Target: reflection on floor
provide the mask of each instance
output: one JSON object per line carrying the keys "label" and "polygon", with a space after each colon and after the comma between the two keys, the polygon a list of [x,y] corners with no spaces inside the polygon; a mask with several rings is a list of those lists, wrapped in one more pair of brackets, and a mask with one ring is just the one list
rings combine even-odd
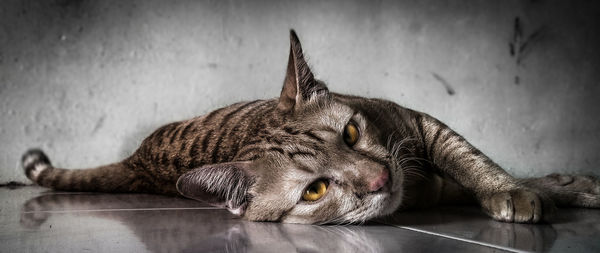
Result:
{"label": "reflection on floor", "polygon": [[108,252],[142,252],[354,252],[500,252],[504,251],[515,252],[523,251],[546,252],[600,252],[600,210],[580,209],[560,209],[554,224],[532,225],[495,222],[486,217],[475,207],[444,207],[433,210],[407,212],[359,226],[316,226],[242,221],[225,210],[211,207],[197,201],[153,195],[133,194],[108,194],[56,192],[33,186],[27,186],[14,189],[0,188],[0,198],[2,205],[0,212],[0,242],[3,252]]}

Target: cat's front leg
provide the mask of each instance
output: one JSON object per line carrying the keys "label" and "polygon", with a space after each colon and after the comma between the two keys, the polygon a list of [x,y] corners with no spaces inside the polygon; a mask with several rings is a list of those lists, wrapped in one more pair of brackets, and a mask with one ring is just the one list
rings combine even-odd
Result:
{"label": "cat's front leg", "polygon": [[551,198],[558,206],[575,207],[600,208],[600,179],[593,176],[572,175],[564,174],[558,174],[554,173],[544,177],[522,179],[520,180],[522,184],[528,187],[536,189]]}
{"label": "cat's front leg", "polygon": [[519,181],[511,176],[489,158],[469,143],[461,136],[436,119],[426,114],[419,114],[415,119],[415,128],[421,142],[422,147],[425,158],[444,173],[450,176],[458,183],[473,193],[485,212],[496,220],[509,222],[534,223],[544,220],[549,220],[555,209],[552,199],[531,188],[519,183]]}

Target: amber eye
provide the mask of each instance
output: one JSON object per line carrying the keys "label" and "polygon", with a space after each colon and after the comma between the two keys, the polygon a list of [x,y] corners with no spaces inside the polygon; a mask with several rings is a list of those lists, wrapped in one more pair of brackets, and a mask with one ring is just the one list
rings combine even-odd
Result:
{"label": "amber eye", "polygon": [[350,122],[345,127],[343,135],[344,140],[347,145],[352,146],[358,141],[359,137],[359,132],[355,124]]}
{"label": "amber eye", "polygon": [[309,185],[302,196],[302,199],[306,201],[314,201],[318,200],[326,193],[327,189],[327,182],[323,180],[318,180]]}

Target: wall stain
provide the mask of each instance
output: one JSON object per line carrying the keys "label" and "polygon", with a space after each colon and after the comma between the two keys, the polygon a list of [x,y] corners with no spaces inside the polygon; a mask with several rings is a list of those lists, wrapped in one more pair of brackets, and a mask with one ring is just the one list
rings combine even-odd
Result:
{"label": "wall stain", "polygon": [[541,148],[541,144],[543,140],[543,138],[541,138],[537,140],[534,144],[534,153],[537,153],[535,154],[539,153],[539,152]]}
{"label": "wall stain", "polygon": [[547,30],[544,26],[540,27],[535,30],[525,38],[522,22],[521,22],[519,17],[516,17],[514,21],[513,30],[513,37],[509,44],[509,48],[511,57],[515,58],[516,64],[520,65],[531,51],[534,45],[538,44],[545,36]]}
{"label": "wall stain", "polygon": [[[530,34],[527,37],[524,33],[524,29],[520,17],[516,16],[514,20],[513,25],[513,35],[511,41],[509,41],[509,52],[510,56],[514,58],[517,68],[520,68],[521,64],[530,53],[533,47],[538,44],[546,36],[547,30],[545,26],[542,26],[536,29]],[[514,77],[514,82],[517,86],[520,84],[520,78],[518,74]]]}
{"label": "wall stain", "polygon": [[106,115],[102,115],[97,121],[91,133],[93,135],[100,129],[103,127],[106,117]]}
{"label": "wall stain", "polygon": [[455,91],[448,81],[436,73],[435,72],[431,72],[432,76],[439,82],[443,85],[446,90],[447,94],[451,96],[455,94]]}

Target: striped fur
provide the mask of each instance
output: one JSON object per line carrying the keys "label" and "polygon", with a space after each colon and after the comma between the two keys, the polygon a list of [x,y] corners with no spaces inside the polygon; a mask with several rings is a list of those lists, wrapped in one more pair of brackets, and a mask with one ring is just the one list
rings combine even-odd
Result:
{"label": "striped fur", "polygon": [[[39,150],[28,151],[23,157],[23,168],[30,179],[40,185],[59,190],[117,192],[138,192],[181,195],[224,207],[248,220],[300,223],[358,223],[405,208],[425,207],[441,203],[478,202],[489,215],[498,220],[513,222],[536,222],[549,218],[554,208],[553,199],[560,204],[591,207],[599,207],[599,180],[573,180],[569,183],[561,184],[551,178],[525,181],[513,178],[489,158],[470,144],[461,136],[431,116],[402,107],[389,101],[330,93],[323,82],[316,80],[307,65],[298,38],[292,30],[290,56],[283,87],[279,98],[238,103],[214,111],[204,116],[165,125],[146,138],[135,153],[121,162],[90,169],[70,170],[53,167],[44,153]],[[319,180],[327,182],[327,192],[318,201],[303,201],[301,196],[310,184]],[[358,142],[349,144],[344,141],[343,134],[348,123],[355,126],[359,134]]]}

